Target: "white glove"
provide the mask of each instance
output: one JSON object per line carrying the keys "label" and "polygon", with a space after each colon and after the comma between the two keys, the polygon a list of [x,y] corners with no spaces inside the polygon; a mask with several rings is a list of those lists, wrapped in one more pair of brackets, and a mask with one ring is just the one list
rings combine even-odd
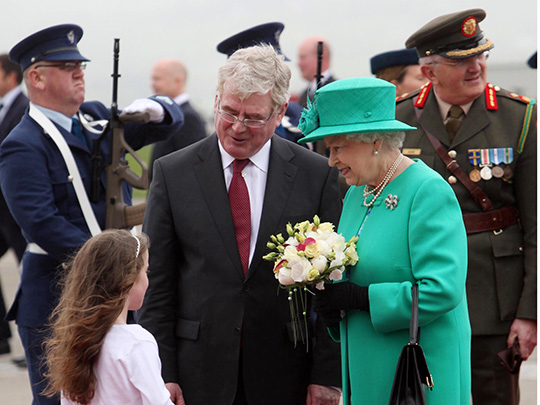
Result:
{"label": "white glove", "polygon": [[134,101],[128,106],[123,109],[121,113],[148,113],[150,116],[150,122],[155,123],[159,123],[163,121],[165,115],[163,107],[159,103],[155,101],[150,99],[145,98],[143,99],[138,99]]}

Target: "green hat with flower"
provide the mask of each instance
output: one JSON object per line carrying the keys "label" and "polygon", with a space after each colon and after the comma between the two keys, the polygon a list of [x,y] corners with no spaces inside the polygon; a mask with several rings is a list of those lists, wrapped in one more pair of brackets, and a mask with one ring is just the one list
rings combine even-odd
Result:
{"label": "green hat with flower", "polygon": [[415,128],[395,119],[396,89],[394,85],[386,81],[375,78],[362,77],[338,80],[328,84],[316,91],[313,100],[309,100],[307,108],[303,110],[298,127],[305,136],[297,141],[301,143],[305,143],[320,140],[327,136],[358,133],[399,131],[414,130]]}

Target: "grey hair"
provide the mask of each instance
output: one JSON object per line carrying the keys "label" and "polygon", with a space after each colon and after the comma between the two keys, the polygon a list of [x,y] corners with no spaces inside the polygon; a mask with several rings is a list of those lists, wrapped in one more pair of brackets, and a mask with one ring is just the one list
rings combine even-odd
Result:
{"label": "grey hair", "polygon": [[403,146],[403,142],[405,138],[405,131],[393,131],[391,132],[381,132],[365,133],[347,134],[345,139],[357,142],[361,142],[370,143],[380,139],[382,140],[382,144],[381,148],[384,148],[390,151],[395,150],[399,150]]}
{"label": "grey hair", "polygon": [[441,61],[442,57],[442,56],[438,54],[433,54],[435,55],[431,55],[419,58],[419,64],[422,65],[437,63]]}
{"label": "grey hair", "polygon": [[218,75],[217,93],[220,98],[225,90],[231,92],[243,100],[256,93],[262,95],[270,93],[273,103],[273,111],[276,112],[289,101],[290,96],[289,85],[291,77],[291,72],[288,66],[285,64],[284,57],[276,52],[272,46],[264,44],[261,45],[240,49],[235,52],[219,70]]}

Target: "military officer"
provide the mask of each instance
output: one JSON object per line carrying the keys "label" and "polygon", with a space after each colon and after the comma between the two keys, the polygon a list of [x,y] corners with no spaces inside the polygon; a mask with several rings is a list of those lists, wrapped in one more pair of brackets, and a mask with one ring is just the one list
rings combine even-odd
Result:
{"label": "military officer", "polygon": [[[66,24],[47,28],[31,35],[14,46],[9,53],[10,59],[21,66],[31,105],[21,120],[0,146],[0,184],[10,210],[29,244],[23,259],[21,279],[14,303],[6,318],[16,321],[25,352],[35,404],[60,404],[59,398],[47,398],[41,395],[46,383],[41,362],[42,348],[50,315],[57,302],[59,281],[63,262],[93,234],[98,233],[105,223],[105,174],[101,178],[99,201],[90,203],[87,194],[91,187],[92,171],[91,148],[101,126],[92,124],[109,117],[110,111],[100,102],[83,103],[85,90],[83,70],[88,59],[82,56],[77,45],[83,34],[82,28],[76,25]],[[163,96],[137,100],[123,111],[150,113],[150,123],[144,125],[131,123],[125,125],[125,139],[135,150],[147,144],[164,139],[179,128],[183,120],[181,109],[168,97]],[[110,139],[108,134],[106,140],[100,144],[104,162],[111,155]],[[131,191],[126,185],[126,203],[131,203]]]}
{"label": "military officer", "polygon": [[396,118],[419,129],[407,133],[402,152],[409,157],[419,158],[440,173],[452,186],[460,203],[468,236],[468,268],[467,291],[472,333],[472,391],[474,404],[519,404],[519,374],[510,374],[500,363],[496,353],[518,342],[522,357],[526,360],[536,346],[536,299],[537,287],[536,264],[536,152],[537,137],[535,100],[506,91],[486,82],[486,60],[493,43],[485,36],[478,25],[487,15],[483,9],[472,9],[441,16],[433,20],[411,35],[406,43],[407,48],[416,47],[422,72],[429,81],[423,88],[397,100]]}

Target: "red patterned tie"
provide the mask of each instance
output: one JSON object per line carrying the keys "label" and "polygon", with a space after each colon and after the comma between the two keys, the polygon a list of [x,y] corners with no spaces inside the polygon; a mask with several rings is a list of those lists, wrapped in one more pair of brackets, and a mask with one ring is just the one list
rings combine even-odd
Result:
{"label": "red patterned tie", "polygon": [[251,228],[251,220],[249,195],[246,183],[241,172],[249,162],[249,158],[244,160],[234,160],[233,165],[233,175],[229,189],[229,200],[234,224],[237,243],[243,270],[245,276],[247,275],[249,263]]}

